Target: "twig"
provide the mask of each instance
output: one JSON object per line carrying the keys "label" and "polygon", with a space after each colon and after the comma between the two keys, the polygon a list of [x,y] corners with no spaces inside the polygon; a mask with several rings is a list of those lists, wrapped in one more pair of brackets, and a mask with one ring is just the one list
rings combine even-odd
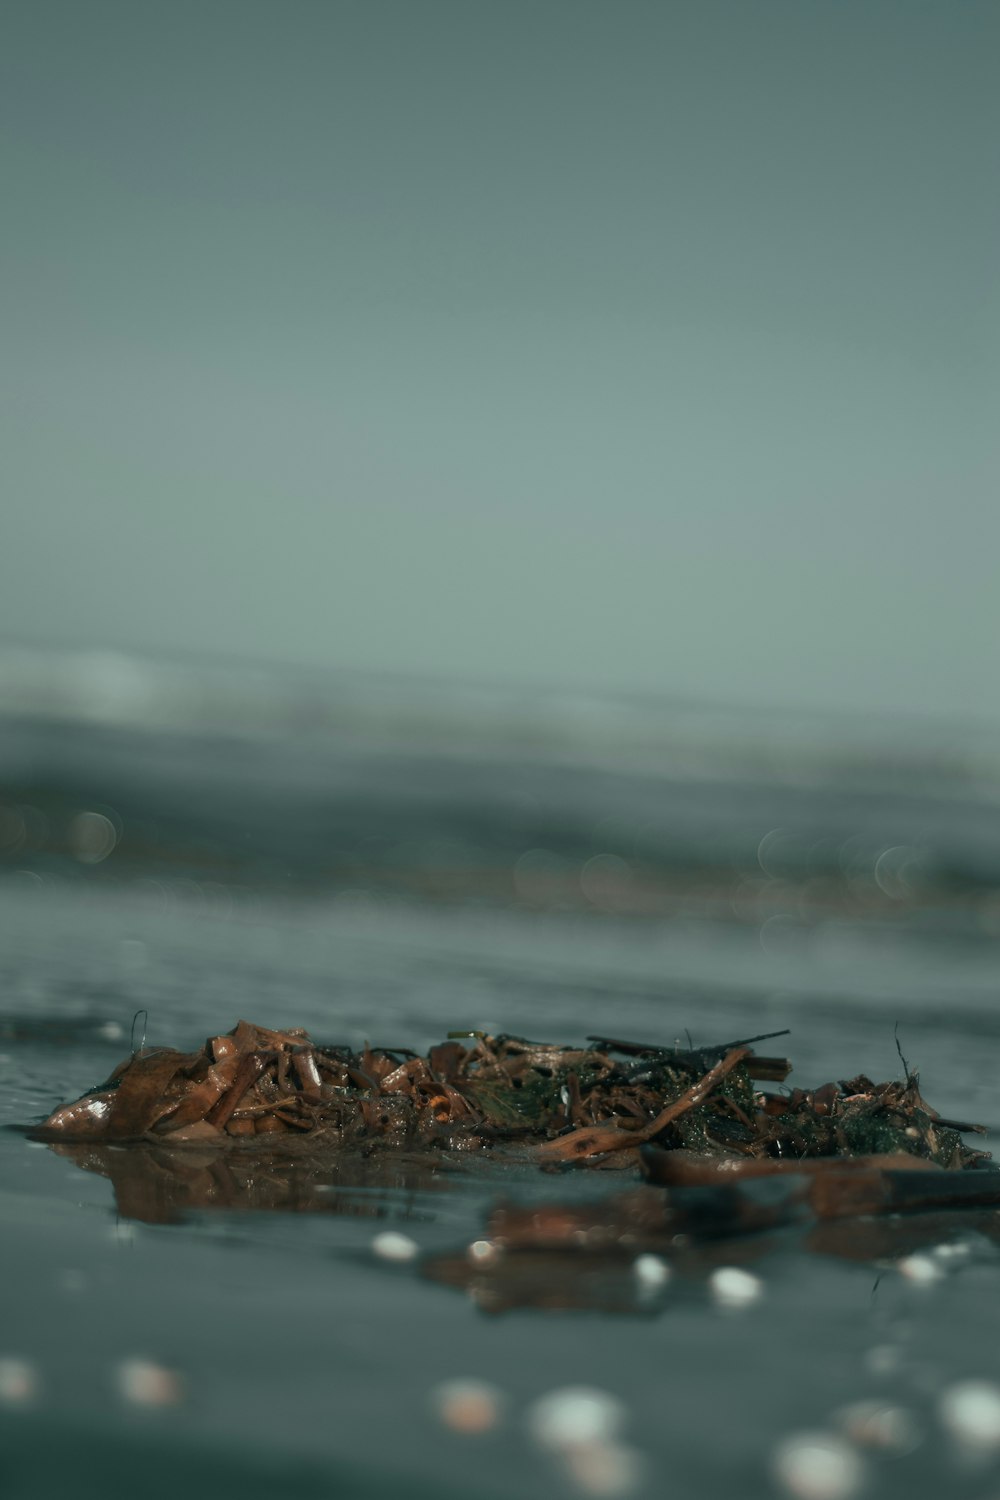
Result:
{"label": "twig", "polygon": [[904,1072],[907,1085],[914,1081],[916,1077],[911,1071],[908,1062],[903,1053],[898,1034],[899,1024],[897,1021],[894,1027],[894,1038],[897,1052],[904,1068]]}
{"label": "twig", "polygon": [[[146,1028],[148,1021],[148,1010],[140,1007],[133,1015],[130,1042],[131,1056],[134,1060],[137,1052],[141,1056],[145,1048],[146,1036]],[[135,1044],[135,1033],[139,1015],[143,1016],[143,1024],[142,1039],[137,1050]]]}

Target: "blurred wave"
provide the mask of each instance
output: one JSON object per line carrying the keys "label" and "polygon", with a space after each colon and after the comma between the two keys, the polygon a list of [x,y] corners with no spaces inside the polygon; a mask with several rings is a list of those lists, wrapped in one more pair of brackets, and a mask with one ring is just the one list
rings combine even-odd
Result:
{"label": "blurred wave", "polygon": [[940,722],[742,711],[637,698],[285,671],[238,663],[192,664],[94,652],[47,652],[23,647],[0,650],[0,871],[77,880],[173,879],[198,885],[330,890],[555,910],[581,909],[639,918],[690,910],[737,922],[763,922],[776,912],[804,922],[831,913],[993,939],[1000,930],[1000,741],[995,732]]}

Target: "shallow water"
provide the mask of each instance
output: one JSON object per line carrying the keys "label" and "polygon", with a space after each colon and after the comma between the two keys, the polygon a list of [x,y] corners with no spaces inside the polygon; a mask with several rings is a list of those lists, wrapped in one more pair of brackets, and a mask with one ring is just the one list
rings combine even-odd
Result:
{"label": "shallow water", "polygon": [[[0,1358],[22,1361],[36,1389],[0,1400],[5,1496],[103,1495],[138,1486],[146,1495],[325,1492],[349,1495],[576,1495],[779,1496],[789,1492],[772,1473],[781,1444],[798,1431],[861,1432],[843,1408],[867,1400],[906,1413],[888,1450],[853,1441],[865,1494],[987,1498],[1000,1491],[1000,1450],[959,1444],[941,1420],[941,1396],[958,1381],[1000,1378],[1000,1234],[996,1214],[930,1229],[927,1282],[907,1274],[901,1239],[873,1253],[860,1225],[817,1253],[798,1231],[680,1254],[670,1282],[644,1293],[629,1263],[576,1268],[563,1260],[519,1283],[448,1277],[498,1199],[582,1198],[621,1187],[619,1173],[543,1177],[526,1167],[449,1160],[438,1175],[335,1165],[293,1213],[200,1207],[175,1222],[150,1223],[123,1215],[111,1183],[10,1129],[0,1132],[0,1210],[5,1293]],[[795,1084],[853,1075],[898,1076],[895,1030],[939,1111],[1000,1126],[993,802],[963,798],[950,825],[937,800],[935,847],[967,854],[965,884],[924,881],[918,899],[850,903],[814,885],[803,903],[806,869],[751,912],[731,895],[745,875],[705,856],[696,879],[674,865],[657,908],[601,884],[570,901],[563,877],[574,837],[584,866],[612,837],[578,814],[607,794],[607,780],[574,790],[555,884],[500,899],[495,881],[466,879],[467,896],[387,880],[320,879],[287,856],[287,889],[258,863],[221,879],[218,827],[211,875],[192,873],[189,844],[93,869],[58,845],[17,853],[0,882],[0,1121],[23,1126],[103,1078],[128,1050],[132,1013],[146,1008],[148,1043],[192,1047],[242,1016],[269,1026],[304,1025],[321,1040],[425,1047],[455,1027],[482,1027],[572,1043],[592,1032],[706,1044],[790,1026]],[[623,1403],[617,1467],[573,1466],[531,1436],[532,1406],[548,1391],[592,1384]],[[831,785],[783,795],[779,777],[766,807],[730,783],[723,802],[733,826],[808,830],[808,838],[858,839],[857,789],[831,802]],[[496,1428],[476,1436],[449,1429],[434,1403],[440,1383],[463,1376],[487,1382],[503,1397]],[[762,1282],[760,1299],[738,1311],[717,1306],[708,1277],[727,1262],[747,1266]],[[123,1362],[139,1358],[173,1372],[167,1400],[144,1405],[122,1394]],[[91,785],[81,771],[66,806],[122,805],[122,787]],[[415,1260],[393,1264],[373,1252],[374,1235],[401,1230],[419,1249]],[[888,794],[867,798],[868,823],[907,821]],[[499,868],[496,807],[474,835]],[[149,770],[133,797],[152,806],[170,776]],[[48,760],[49,817],[67,773]],[[633,808],[650,790],[622,770]],[[283,785],[281,747],[270,747],[271,782]],[[526,760],[518,772],[540,797],[537,765]],[[65,753],[85,765],[83,729]],[[31,732],[12,733],[23,767]],[[185,805],[193,827],[204,809],[193,793]],[[247,809],[249,841],[267,840]],[[411,801],[424,786],[409,762]]]}

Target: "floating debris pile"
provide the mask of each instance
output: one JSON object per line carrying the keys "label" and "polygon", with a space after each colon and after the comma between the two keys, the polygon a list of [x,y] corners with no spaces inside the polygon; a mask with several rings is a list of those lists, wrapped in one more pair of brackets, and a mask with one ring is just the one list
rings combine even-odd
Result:
{"label": "floating debris pile", "polygon": [[792,1066],[785,1058],[755,1054],[756,1037],[717,1047],[679,1050],[592,1036],[585,1047],[568,1047],[479,1032],[456,1033],[421,1056],[407,1049],[316,1045],[303,1029],[277,1031],[240,1021],[230,1032],[209,1038],[198,1052],[143,1048],[121,1063],[106,1082],[52,1113],[34,1133],[43,1140],[70,1142],[158,1141],[173,1146],[215,1143],[248,1148],[307,1140],[312,1149],[365,1145],[473,1150],[514,1142],[527,1146],[541,1165],[637,1165],[642,1152],[647,1176],[677,1183],[693,1161],[724,1171],[770,1171],[817,1158],[909,1157],[940,1168],[965,1169],[986,1159],[963,1143],[962,1134],[980,1127],[941,1118],[922,1098],[917,1077],[907,1069],[904,1081],[876,1085],[863,1076],[810,1091],[761,1091],[759,1083],[782,1084]]}

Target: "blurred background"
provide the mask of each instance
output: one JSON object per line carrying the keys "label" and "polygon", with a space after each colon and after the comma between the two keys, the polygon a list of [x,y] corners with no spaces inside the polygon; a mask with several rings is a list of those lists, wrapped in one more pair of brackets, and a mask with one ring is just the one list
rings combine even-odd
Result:
{"label": "blurred background", "polygon": [[7,639],[430,677],[864,714],[886,710],[995,722],[997,381],[995,6],[983,3],[626,3],[465,4],[465,0],[124,4],[117,0],[11,0],[4,23],[4,543],[0,557],[0,623]]}
{"label": "blurred background", "polygon": [[[108,1073],[143,1007],[152,1042],[191,1046],[238,1019],[307,1026],[325,1040],[427,1044],[463,1024],[571,1041],[596,1028],[703,1044],[792,1024],[796,1082],[898,1070],[895,1023],[941,1110],[995,1122],[1000,861],[998,298],[996,6],[985,0],[757,0],[532,0],[211,1],[7,0],[0,53],[3,218],[0,575],[0,1020],[7,1122],[24,1123]],[[70,1354],[50,1316],[23,1323],[28,1362],[130,1358],[137,1326],[160,1357],[194,1280],[217,1275],[218,1236],[189,1232],[185,1279],[172,1282],[160,1227],[123,1292],[92,1303]],[[76,1209],[80,1185],[16,1143],[4,1146],[7,1207],[22,1229],[24,1274],[41,1303],[67,1266],[99,1286],[101,1257]],[[386,1475],[356,1444],[378,1429],[368,1396],[389,1378],[380,1364],[358,1377],[355,1347],[331,1376],[355,1403],[340,1446],[377,1493]],[[257,1232],[263,1285],[295,1268],[303,1297],[320,1295],[330,1244],[313,1228],[305,1263]],[[228,1365],[187,1410],[184,1441],[216,1441],[222,1381],[252,1411],[255,1391]],[[76,1387],[38,1417],[83,1421],[122,1440],[121,1418]],[[307,1448],[316,1413],[294,1381],[265,1400]],[[696,1401],[673,1436],[705,1470]],[[552,1382],[584,1358],[572,1341],[545,1345]],[[400,1372],[396,1397],[419,1453],[427,1437]],[[736,1447],[756,1463],[768,1419],[756,1411]],[[440,1310],[400,1292],[398,1315],[417,1329]],[[548,1483],[523,1454],[508,1472],[525,1494]],[[340,1316],[370,1294],[343,1265]],[[167,1350],[192,1383],[214,1356]],[[491,1354],[513,1382],[530,1378],[503,1347]],[[223,1311],[243,1316],[251,1293],[236,1285]],[[401,1215],[403,1198],[381,1195],[371,1213]],[[62,1259],[39,1272],[57,1221]],[[86,1203],[107,1213],[106,1185],[93,1183]],[[164,1310],[143,1298],[155,1273]]]}

